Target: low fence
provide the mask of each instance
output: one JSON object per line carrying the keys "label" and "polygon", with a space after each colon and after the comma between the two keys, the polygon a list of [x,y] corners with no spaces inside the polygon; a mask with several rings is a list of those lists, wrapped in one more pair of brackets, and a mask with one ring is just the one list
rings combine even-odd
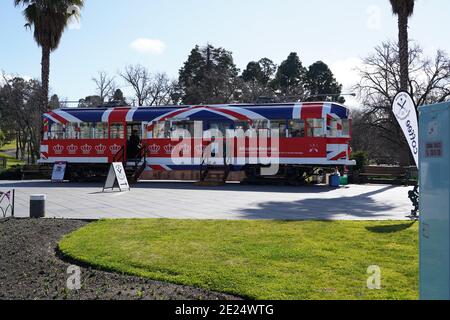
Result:
{"label": "low fence", "polygon": [[15,189],[4,192],[0,191],[0,218],[14,217],[15,201]]}

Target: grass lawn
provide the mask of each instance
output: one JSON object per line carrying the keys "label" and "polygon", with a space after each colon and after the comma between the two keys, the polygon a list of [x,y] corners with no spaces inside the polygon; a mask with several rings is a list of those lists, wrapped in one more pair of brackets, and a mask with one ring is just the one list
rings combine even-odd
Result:
{"label": "grass lawn", "polygon": [[19,165],[23,165],[24,163],[23,161],[15,159],[15,157],[10,156],[6,154],[0,152],[0,158],[6,158],[7,160],[7,169],[8,169],[14,166]]}
{"label": "grass lawn", "polygon": [[[418,299],[418,225],[410,222],[357,222],[353,221],[323,222],[245,221],[214,221],[156,220],[104,220],[93,223],[65,237],[59,244],[62,252],[80,261],[108,270],[147,277],[152,279],[194,286],[253,299]],[[381,269],[381,290],[367,290],[367,267],[377,264]]]}
{"label": "grass lawn", "polygon": [[9,150],[15,150],[16,148],[16,143],[15,141],[11,141],[0,148],[0,151]]}

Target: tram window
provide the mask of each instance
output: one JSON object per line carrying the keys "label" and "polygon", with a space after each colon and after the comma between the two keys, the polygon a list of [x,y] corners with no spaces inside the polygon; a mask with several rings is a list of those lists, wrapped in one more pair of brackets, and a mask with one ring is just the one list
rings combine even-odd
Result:
{"label": "tram window", "polygon": [[93,126],[94,128],[95,124],[93,123],[81,123],[80,126],[80,139],[90,139],[94,138]]}
{"label": "tram window", "polygon": [[342,128],[343,126],[342,135],[345,136],[349,136],[350,134],[350,121],[347,119],[343,119],[342,122]]}
{"label": "tram window", "polygon": [[246,131],[250,128],[249,123],[246,121],[237,121],[239,122],[235,122],[235,126],[234,124],[235,130],[241,130],[241,128],[244,132]]}
{"label": "tram window", "polygon": [[324,126],[324,120],[322,119],[309,119],[307,120],[308,132],[308,136],[311,137],[323,137],[324,135],[324,129],[323,124]]}
{"label": "tram window", "polygon": [[289,121],[289,136],[290,138],[294,138],[305,137],[305,122],[302,120],[293,120]]}
{"label": "tram window", "polygon": [[266,120],[255,120],[252,127],[257,130],[262,129],[269,129],[269,122]]}
{"label": "tram window", "polygon": [[107,125],[102,123],[81,123],[79,126],[79,138],[82,139],[103,139],[107,138]]}
{"label": "tram window", "polygon": [[212,123],[213,122],[209,123],[209,130],[217,130],[221,132],[221,134],[225,137],[227,133],[227,130],[230,130],[232,126],[231,123],[227,122],[218,122]]}
{"label": "tram window", "polygon": [[286,126],[287,122],[286,120],[271,120],[270,123],[270,129],[273,130],[279,130],[279,137],[282,138],[286,138],[287,124]]}
{"label": "tram window", "polygon": [[66,131],[65,138],[68,139],[79,139],[80,133],[80,128],[78,123],[68,123],[66,126]]}
{"label": "tram window", "polygon": [[[194,121],[174,121],[172,122],[171,131],[171,137],[174,138],[180,138],[178,137],[186,138],[190,138],[194,137]],[[175,132],[177,135],[177,137],[175,137]]]}
{"label": "tram window", "polygon": [[50,139],[64,139],[64,126],[61,124],[57,123],[53,123],[50,127],[50,136],[49,134]]}
{"label": "tram window", "polygon": [[107,124],[103,123],[95,123],[93,129],[93,138],[96,139],[107,139],[108,137],[108,128]]}
{"label": "tram window", "polygon": [[124,139],[124,125],[120,123],[115,123],[110,125],[110,139]]}
{"label": "tram window", "polygon": [[328,135],[330,137],[336,137],[349,136],[350,132],[350,124],[348,119],[342,119],[336,120],[338,119],[334,119],[330,121],[330,129]]}
{"label": "tram window", "polygon": [[141,140],[142,138],[142,124],[140,123],[127,123],[127,139],[128,141],[133,133],[133,132],[137,132],[137,134]]}
{"label": "tram window", "polygon": [[154,123],[153,132],[153,138],[158,139],[169,139],[170,137],[170,122],[166,121],[160,121]]}
{"label": "tram window", "polygon": [[334,119],[330,120],[330,128],[328,134],[329,137],[337,137],[339,136],[338,127],[338,121],[339,120]]}

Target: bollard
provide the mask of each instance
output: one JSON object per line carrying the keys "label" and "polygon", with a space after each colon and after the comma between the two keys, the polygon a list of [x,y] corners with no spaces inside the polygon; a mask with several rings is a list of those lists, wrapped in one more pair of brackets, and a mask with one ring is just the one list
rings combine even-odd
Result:
{"label": "bollard", "polygon": [[45,216],[45,209],[46,195],[31,195],[30,198],[30,218],[44,218]]}

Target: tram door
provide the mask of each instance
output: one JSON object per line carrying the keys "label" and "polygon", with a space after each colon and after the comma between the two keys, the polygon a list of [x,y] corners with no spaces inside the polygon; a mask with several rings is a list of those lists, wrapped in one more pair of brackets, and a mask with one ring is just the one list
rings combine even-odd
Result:
{"label": "tram door", "polygon": [[128,161],[137,160],[141,158],[141,149],[143,145],[143,139],[147,138],[143,136],[143,127],[142,123],[138,122],[131,123],[126,123],[126,156]]}

